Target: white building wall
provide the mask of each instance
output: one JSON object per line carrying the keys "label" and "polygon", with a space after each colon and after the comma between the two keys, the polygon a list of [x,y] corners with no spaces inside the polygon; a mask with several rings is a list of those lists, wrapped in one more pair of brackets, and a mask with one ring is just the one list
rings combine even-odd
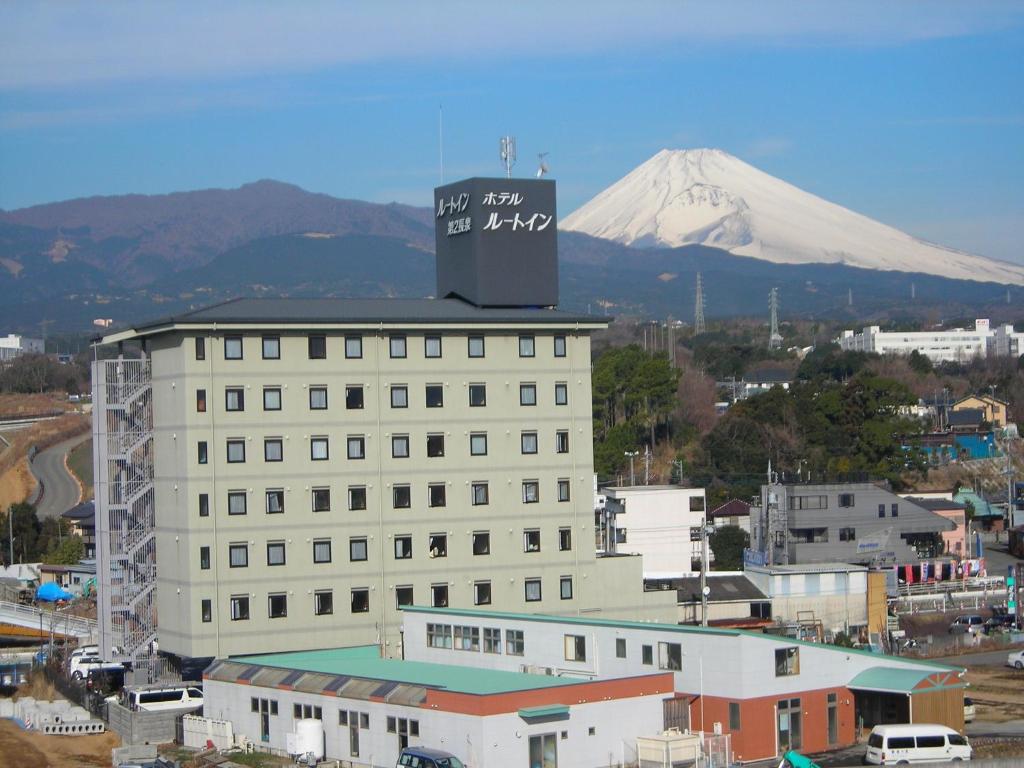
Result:
{"label": "white building wall", "polygon": [[[414,706],[406,706],[208,680],[204,684],[204,716],[231,721],[236,734],[245,735],[250,741],[277,750],[285,750],[287,733],[294,731],[293,703],[322,707],[327,757],[349,761],[356,766],[395,766],[399,755],[398,734],[387,733],[386,723],[389,716],[418,720],[420,736],[410,738],[409,744],[447,750],[475,768],[529,767],[529,736],[553,733],[557,735],[559,768],[588,768],[620,761],[624,744],[635,743],[635,737],[660,733],[664,693],[571,705],[568,719],[528,723],[514,712],[484,717]],[[338,711],[367,712],[370,727],[359,731],[359,757],[351,756],[348,726],[338,726]],[[252,697],[278,701],[278,715],[270,717],[270,740],[260,740],[260,713],[250,711]]]}
{"label": "white building wall", "polygon": [[616,552],[622,554],[640,554],[643,559],[643,570],[645,577],[675,575],[692,572],[691,560],[701,556],[701,543],[690,541],[690,528],[705,525],[706,507],[705,490],[701,488],[680,488],[671,486],[606,487],[607,503],[615,513],[615,526],[618,531],[625,530],[625,542],[616,544]]}
{"label": "white building wall", "polygon": [[771,599],[773,618],[785,621],[796,621],[801,618],[809,618],[809,614],[821,621],[824,629],[836,631],[848,631],[850,627],[867,625],[867,570],[849,571],[794,573],[780,573],[766,568],[748,567],[746,574],[755,585]]}
{"label": "white building wall", "polygon": [[[536,672],[551,667],[552,674],[603,679],[649,674],[664,670],[659,668],[659,643],[679,643],[682,651],[682,669],[675,673],[676,691],[694,694],[704,691],[708,696],[739,699],[796,694],[803,691],[846,686],[860,671],[877,666],[922,669],[920,663],[836,647],[794,641],[787,638],[729,630],[682,628],[660,625],[641,627],[618,623],[586,625],[543,620],[532,621],[524,617],[474,617],[436,612],[404,611],[404,630],[406,659],[516,671],[531,664]],[[427,647],[426,624],[439,622],[501,628],[503,643],[501,655]],[[799,674],[784,676],[775,675],[775,650],[798,646],[800,658]],[[567,634],[586,636],[587,658],[585,662],[565,661],[564,639]],[[508,656],[503,639],[508,628],[524,631],[525,652],[523,656]],[[652,645],[653,664],[647,666],[642,660],[643,645]],[[626,658],[616,657],[616,641],[619,637],[626,641]]]}
{"label": "white building wall", "polygon": [[967,361],[975,357],[984,357],[992,346],[993,333],[987,319],[977,319],[974,329],[957,329],[919,332],[881,331],[879,326],[866,327],[858,334],[850,330],[845,331],[835,340],[843,350],[884,354],[907,355],[916,350],[934,362],[956,362]]}

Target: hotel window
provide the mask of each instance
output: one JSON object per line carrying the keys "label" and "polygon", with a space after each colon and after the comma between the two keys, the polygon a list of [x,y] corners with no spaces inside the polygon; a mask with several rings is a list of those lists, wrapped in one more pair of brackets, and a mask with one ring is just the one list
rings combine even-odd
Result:
{"label": "hotel window", "polygon": [[412,558],[412,548],[413,544],[411,535],[396,535],[394,538],[394,557],[399,560]]}
{"label": "hotel window", "polygon": [[524,632],[521,630],[506,630],[506,654],[509,655],[523,656],[525,651]]}
{"label": "hotel window", "polygon": [[204,623],[208,623],[212,622],[212,601],[208,599],[201,600],[201,621]]}
{"label": "hotel window", "polygon": [[283,440],[279,438],[268,438],[264,440],[264,457],[266,462],[281,462],[283,459]]}
{"label": "hotel window", "polygon": [[241,439],[233,439],[227,441],[227,463],[245,463],[245,441]]}
{"label": "hotel window", "polygon": [[312,508],[314,512],[321,512],[330,511],[331,502],[330,497],[330,488],[314,488],[312,491]]}
{"label": "hotel window", "polygon": [[362,338],[359,336],[345,336],[345,357],[349,359],[357,359],[362,358]]}
{"label": "hotel window", "polygon": [[892,503],[890,508],[891,512],[891,517],[898,517],[899,513],[899,507],[898,503]]}
{"label": "hotel window", "polygon": [[393,435],[391,439],[392,447],[392,454],[393,458],[408,458],[410,454],[409,435]]}
{"label": "hotel window", "polygon": [[330,539],[314,539],[313,544],[313,563],[330,563],[332,560],[332,544]]}
{"label": "hotel window", "polygon": [[564,600],[573,599],[573,581],[571,576],[562,576],[560,579],[560,599]]}
{"label": "hotel window", "polygon": [[248,544],[231,544],[229,547],[229,564],[230,568],[244,568],[248,566]]}
{"label": "hotel window", "polygon": [[266,491],[266,514],[279,514],[284,512],[284,489],[271,489]]}
{"label": "hotel window", "polygon": [[470,453],[474,456],[482,456],[487,455],[487,433],[474,433],[470,435]]}
{"label": "hotel window", "polygon": [[286,564],[286,557],[285,542],[281,541],[267,542],[267,566],[282,566]]}
{"label": "hotel window", "polygon": [[568,431],[562,430],[556,432],[556,453],[569,453],[569,435]]}
{"label": "hotel window", "polygon": [[557,482],[558,502],[566,502],[570,501],[570,483],[568,479],[559,479]]}
{"label": "hotel window", "polygon": [[524,593],[525,601],[532,602],[541,601],[542,597],[541,585],[541,581],[538,577],[533,579],[526,579],[524,582]]}
{"label": "hotel window", "polygon": [[360,613],[369,612],[369,590],[365,588],[353,588],[351,591],[351,613]]}
{"label": "hotel window", "polygon": [[425,395],[426,407],[431,408],[438,408],[443,407],[443,385],[437,384],[427,384],[425,390]]}
{"label": "hotel window", "polygon": [[473,358],[483,358],[485,355],[485,344],[483,336],[468,336],[468,357]]}
{"label": "hotel window", "polygon": [[319,590],[314,592],[314,611],[315,615],[328,615],[333,614],[333,590]]}
{"label": "hotel window", "polygon": [[659,669],[676,671],[681,670],[681,661],[682,657],[681,644],[677,643],[658,642],[658,663]]}
{"label": "hotel window", "polygon": [[455,650],[480,651],[480,633],[478,627],[456,625],[454,628],[454,642],[453,646]]}
{"label": "hotel window", "polygon": [[842,542],[856,541],[856,533],[855,528],[839,528],[839,540]]}
{"label": "hotel window", "polygon": [[740,706],[738,702],[730,702],[728,710],[729,720],[729,727],[730,731],[738,731],[741,729]]}
{"label": "hotel window", "polygon": [[238,595],[230,597],[231,621],[249,620],[249,596]]}
{"label": "hotel window", "polygon": [[364,394],[362,385],[350,385],[346,387],[346,409],[355,410],[364,408]]}
{"label": "hotel window", "polygon": [[433,507],[442,507],[446,506],[446,486],[443,484],[430,484],[428,487],[428,506]]}
{"label": "hotel window", "polygon": [[211,568],[210,550],[210,546],[200,546],[200,566],[201,570],[207,570]]}
{"label": "hotel window", "polygon": [[448,607],[448,584],[433,584],[431,587],[431,603],[432,607]]}
{"label": "hotel window", "polygon": [[368,559],[367,544],[367,539],[363,537],[350,538],[350,561],[365,561]]}
{"label": "hotel window", "polygon": [[408,408],[408,389],[406,385],[391,385],[390,392],[391,408]]}
{"label": "hotel window", "polygon": [[247,493],[244,491],[228,491],[228,515],[245,515],[247,512]]}
{"label": "hotel window", "polygon": [[347,439],[347,455],[349,459],[356,460],[361,460],[365,458],[365,440],[364,436],[349,436]]}
{"label": "hotel window", "polygon": [[522,499],[523,503],[539,503],[539,485],[538,481],[532,480],[522,482]]}
{"label": "hotel window", "polygon": [[280,337],[276,336],[262,336],[262,357],[269,360],[276,359],[280,359]]}
{"label": "hotel window", "polygon": [[487,505],[489,502],[489,489],[487,483],[479,482],[471,483],[471,497],[473,505]]}
{"label": "hotel window", "polygon": [[205,413],[207,409],[206,389],[196,389],[196,410],[201,413]]}
{"label": "hotel window", "polygon": [[528,529],[523,531],[523,551],[526,553],[541,552],[540,529]]}
{"label": "hotel window", "polygon": [[444,434],[427,434],[427,457],[444,457]]}
{"label": "hotel window", "polygon": [[795,675],[799,674],[799,648],[795,647],[789,647],[775,650],[775,673],[777,677]]}
{"label": "hotel window", "polygon": [[452,625],[428,623],[426,626],[428,647],[435,648],[452,649]]}
{"label": "hotel window", "polygon": [[393,508],[398,509],[411,507],[411,489],[409,485],[395,485],[392,490],[393,502]]}
{"label": "hotel window", "polygon": [[563,527],[558,529],[558,545],[559,551],[572,551],[572,532],[570,527]]}
{"label": "hotel window", "polygon": [[[199,517],[209,517],[209,497],[207,493],[203,493],[198,495]],[[243,498],[244,500],[244,493]]]}
{"label": "hotel window", "polygon": [[324,461],[329,459],[329,441],[327,437],[321,436],[317,437],[312,437],[310,441],[310,450],[311,460],[316,461]]}
{"label": "hotel window", "polygon": [[233,411],[244,411],[244,388],[225,388],[225,409],[230,412]]}
{"label": "hotel window", "polygon": [[642,665],[653,665],[653,646],[649,645],[642,645]]}
{"label": "hotel window", "polygon": [[878,518],[885,518],[885,504],[881,502],[878,506]]}
{"label": "hotel window", "polygon": [[627,658],[626,638],[616,638],[616,658]]}
{"label": "hotel window", "polygon": [[501,654],[501,630],[498,628],[489,628],[485,627],[483,630],[483,644],[482,648],[484,653],[488,653]]}
{"label": "hotel window", "polygon": [[308,355],[309,359],[326,359],[327,355],[327,350],[326,337],[323,335],[310,335],[308,338]]}
{"label": "hotel window", "polygon": [[282,407],[282,392],[280,387],[265,387],[263,391],[263,406],[265,411],[279,411]]}
{"label": "hotel window", "polygon": [[705,498],[702,496],[691,496],[689,499],[689,510],[692,512],[701,512],[705,511]]}
{"label": "hotel window", "polygon": [[208,445],[206,441],[199,441],[197,446],[198,452],[197,460],[199,464],[208,464]]}
{"label": "hotel window", "polygon": [[567,383],[555,383],[555,405],[567,405],[568,398],[567,391]]}
{"label": "hotel window", "polygon": [[840,493],[838,496],[838,506],[841,508],[847,508],[855,506],[855,495],[851,493]]}
{"label": "hotel window", "polygon": [[447,535],[442,533],[431,533],[428,538],[428,553],[431,558],[442,558],[447,557]]}
{"label": "hotel window", "polygon": [[442,341],[440,336],[434,335],[427,335],[424,340],[424,354],[426,358],[442,358]]}
{"label": "hotel window", "polygon": [[389,350],[391,358],[406,358],[407,354],[406,336],[391,336],[389,339]]}
{"label": "hotel window", "polygon": [[518,340],[520,357],[535,357],[535,340],[533,335],[520,335]]}
{"label": "hotel window", "polygon": [[528,454],[536,454],[538,451],[538,440],[536,432],[521,432],[521,453],[525,455]]}
{"label": "hotel window", "polygon": [[348,509],[352,511],[366,510],[367,506],[367,490],[365,486],[350,486],[348,490]]}
{"label": "hotel window", "polygon": [[400,609],[406,606],[414,605],[414,587],[411,585],[403,585],[395,587],[396,608]]}
{"label": "hotel window", "polygon": [[328,407],[328,394],[327,387],[323,386],[318,386],[309,388],[309,404],[310,410],[326,410]]}
{"label": "hotel window", "polygon": [[490,533],[487,531],[477,531],[472,533],[472,550],[474,556],[486,555],[490,555]]}
{"label": "hotel window", "polygon": [[536,395],[536,384],[532,383],[520,383],[520,406],[535,406],[537,402]]}
{"label": "hotel window", "polygon": [[224,357],[228,360],[238,360],[243,359],[243,354],[242,337],[238,336],[226,336],[224,339]]}
{"label": "hotel window", "polygon": [[200,361],[206,359],[205,337],[195,337],[195,360]]}
{"label": "hotel window", "polygon": [[566,337],[563,335],[557,335],[553,337],[553,347],[554,357],[566,357]]}
{"label": "hotel window", "polygon": [[586,662],[586,640],[585,636],[579,635],[564,635],[564,657],[566,661],[577,662]]}
{"label": "hotel window", "polygon": [[482,407],[486,405],[486,384],[469,384],[469,403],[470,407]]}

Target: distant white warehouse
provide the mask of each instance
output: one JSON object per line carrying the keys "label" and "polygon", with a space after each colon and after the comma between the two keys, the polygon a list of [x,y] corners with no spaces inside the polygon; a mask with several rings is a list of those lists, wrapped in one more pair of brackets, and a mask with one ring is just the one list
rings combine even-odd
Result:
{"label": "distant white warehouse", "polygon": [[4,337],[0,337],[0,362],[8,361],[25,354],[42,354],[44,351],[44,342],[40,339],[36,339],[14,334],[9,334]]}
{"label": "distant white warehouse", "polygon": [[915,351],[926,356],[933,362],[964,362],[976,357],[1020,355],[1024,347],[1024,333],[1016,333],[1012,325],[1004,325],[991,328],[988,319],[976,319],[974,329],[961,328],[915,332],[903,331],[881,331],[879,326],[865,327],[860,334],[846,329],[836,341],[844,351],[857,351],[882,354],[908,355]]}

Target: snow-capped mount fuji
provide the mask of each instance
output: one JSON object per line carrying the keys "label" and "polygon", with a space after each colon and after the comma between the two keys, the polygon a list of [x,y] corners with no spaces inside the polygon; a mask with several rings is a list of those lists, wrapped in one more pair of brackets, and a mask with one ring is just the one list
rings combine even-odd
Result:
{"label": "snow-capped mount fuji", "polygon": [[859,268],[921,273],[975,281],[1024,284],[1024,267],[932,244],[816,196],[768,174],[717,148],[684,150],[663,150],[566,217],[559,227],[638,247],[675,247],[697,243],[776,263],[836,263]]}

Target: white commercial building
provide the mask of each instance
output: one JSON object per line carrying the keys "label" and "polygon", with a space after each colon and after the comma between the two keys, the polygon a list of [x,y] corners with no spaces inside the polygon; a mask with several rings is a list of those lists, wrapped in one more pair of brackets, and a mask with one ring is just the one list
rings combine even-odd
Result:
{"label": "white commercial building", "polygon": [[691,572],[693,560],[701,558],[702,548],[699,533],[706,520],[705,490],[701,488],[687,488],[665,485],[650,486],[608,487],[604,489],[606,497],[607,524],[611,529],[607,537],[611,544],[610,550],[618,554],[640,554],[643,559],[644,578],[664,578]]}
{"label": "white commercial building", "polygon": [[0,337],[0,362],[8,361],[25,354],[40,354],[44,353],[45,348],[43,340],[23,336],[14,334],[9,334],[5,337]]}
{"label": "white commercial building", "polygon": [[933,362],[964,362],[976,357],[1009,355],[1021,349],[1024,334],[1014,332],[1012,326],[1006,325],[992,329],[988,319],[976,319],[974,329],[961,328],[915,332],[905,331],[882,331],[879,326],[865,327],[860,334],[846,329],[836,341],[844,351],[856,351],[881,354],[908,355],[915,351],[926,356]]}

